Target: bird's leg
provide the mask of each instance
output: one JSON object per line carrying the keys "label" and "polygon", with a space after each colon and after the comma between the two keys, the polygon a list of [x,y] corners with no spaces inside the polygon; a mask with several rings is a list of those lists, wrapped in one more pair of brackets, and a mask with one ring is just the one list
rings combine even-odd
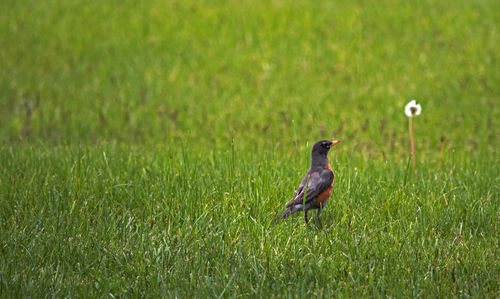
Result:
{"label": "bird's leg", "polygon": [[318,220],[321,227],[322,226],[321,219],[321,212],[322,210],[321,205],[318,209],[317,216],[318,216]]}
{"label": "bird's leg", "polygon": [[305,222],[308,223],[308,211],[309,210],[305,209]]}

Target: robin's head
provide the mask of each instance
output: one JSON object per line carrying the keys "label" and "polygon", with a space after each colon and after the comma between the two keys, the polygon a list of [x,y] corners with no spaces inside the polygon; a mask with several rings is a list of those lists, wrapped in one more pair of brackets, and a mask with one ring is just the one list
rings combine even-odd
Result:
{"label": "robin's head", "polygon": [[326,155],[327,154],[331,147],[339,143],[341,141],[336,140],[334,141],[323,140],[316,142],[313,147],[312,152],[313,154],[317,153],[319,154]]}

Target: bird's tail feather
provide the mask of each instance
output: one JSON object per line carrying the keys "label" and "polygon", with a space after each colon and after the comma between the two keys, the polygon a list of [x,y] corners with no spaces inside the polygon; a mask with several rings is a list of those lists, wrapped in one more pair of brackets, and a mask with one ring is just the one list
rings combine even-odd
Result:
{"label": "bird's tail feather", "polygon": [[298,211],[302,210],[301,207],[293,206],[288,208],[283,212],[283,214],[276,217],[275,222],[277,223],[282,219],[284,219],[292,214],[293,214]]}
{"label": "bird's tail feather", "polygon": [[284,219],[290,215],[296,212],[294,210],[292,207],[287,209],[283,212],[282,218]]}

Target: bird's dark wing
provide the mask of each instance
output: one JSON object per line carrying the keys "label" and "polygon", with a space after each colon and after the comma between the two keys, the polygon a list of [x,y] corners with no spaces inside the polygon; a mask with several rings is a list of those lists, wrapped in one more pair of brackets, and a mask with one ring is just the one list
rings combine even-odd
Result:
{"label": "bird's dark wing", "polygon": [[309,172],[308,171],[298,187],[295,193],[293,200],[286,205],[286,208],[288,208],[298,203],[302,203],[303,201],[304,193],[306,184],[309,176]]}
{"label": "bird's dark wing", "polygon": [[333,172],[328,169],[322,169],[324,170],[309,173],[305,176],[295,195],[293,200],[286,206],[288,208],[295,205],[304,203],[305,185],[309,176],[309,181],[307,185],[307,192],[305,200],[305,203],[309,203],[312,199],[316,198],[319,194],[325,190],[332,184],[334,177]]}
{"label": "bird's dark wing", "polygon": [[320,172],[316,172],[312,173],[309,182],[305,202],[308,203],[312,200],[316,198],[319,194],[331,186],[332,182],[333,182],[334,176],[332,171],[328,169],[325,169]]}

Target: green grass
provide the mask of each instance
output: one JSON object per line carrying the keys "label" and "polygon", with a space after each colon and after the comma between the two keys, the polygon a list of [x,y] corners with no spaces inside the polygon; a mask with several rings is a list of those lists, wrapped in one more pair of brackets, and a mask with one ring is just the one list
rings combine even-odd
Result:
{"label": "green grass", "polygon": [[[0,297],[94,297],[162,295],[168,297],[298,296],[375,297],[499,297],[500,142],[499,1],[490,0],[456,1],[315,1],[143,1],[4,1],[0,2]],[[312,143],[325,137],[343,140],[328,156],[337,176],[333,195],[322,215],[323,227],[319,227],[315,215],[307,226],[301,214],[275,225],[270,222],[291,198],[308,166]],[[415,119],[418,177],[414,177],[409,158],[408,120],[402,109],[412,97],[422,102],[423,114]],[[443,163],[439,170],[441,136],[445,137]]]}

